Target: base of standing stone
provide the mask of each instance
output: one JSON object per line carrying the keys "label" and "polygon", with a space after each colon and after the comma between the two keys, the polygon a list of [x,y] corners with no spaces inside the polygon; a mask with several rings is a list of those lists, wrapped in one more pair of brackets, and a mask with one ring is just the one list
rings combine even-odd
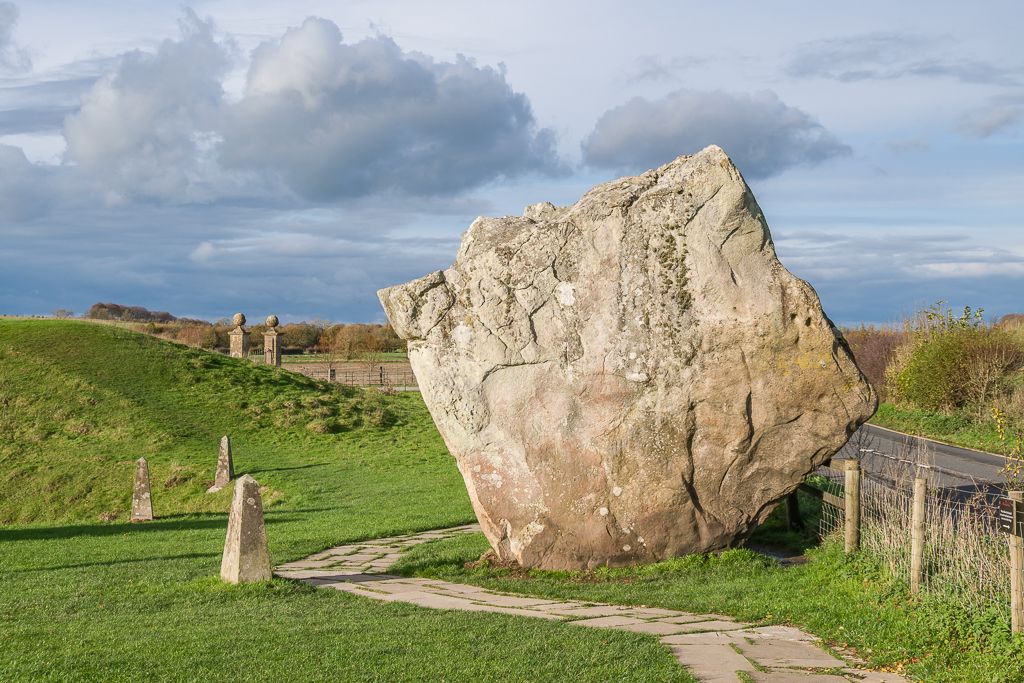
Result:
{"label": "base of standing stone", "polygon": [[133,493],[132,506],[130,521],[136,522],[153,521],[151,490],[147,460],[141,457],[136,463],[136,470]]}
{"label": "base of standing stone", "polygon": [[217,468],[213,485],[207,489],[207,493],[212,493],[220,490],[229,484],[234,475],[232,451],[229,436],[223,436],[221,440],[219,452]]}
{"label": "base of standing stone", "polygon": [[229,583],[251,583],[271,580],[272,576],[261,499],[258,482],[248,474],[236,481],[230,512],[220,575],[222,580]]}

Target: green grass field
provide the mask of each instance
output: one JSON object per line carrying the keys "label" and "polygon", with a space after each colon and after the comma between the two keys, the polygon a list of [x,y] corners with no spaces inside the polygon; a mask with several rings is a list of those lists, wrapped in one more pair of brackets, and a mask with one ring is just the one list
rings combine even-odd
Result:
{"label": "green grass field", "polygon": [[[285,562],[346,541],[466,523],[474,519],[460,478],[417,394],[385,396],[318,383],[292,373],[237,361],[106,326],[54,321],[0,322],[0,521],[0,651],[1,680],[369,680],[688,680],[669,652],[650,637],[575,629],[518,617],[442,612],[376,602],[280,580],[261,587],[226,587],[217,580],[230,490],[209,496],[202,491],[212,477],[220,435],[232,435],[237,473],[252,473],[267,489],[267,526],[273,562]],[[150,459],[156,522],[140,525],[99,522],[99,514],[127,514],[134,458]],[[330,423],[329,432],[308,425]]]}
{"label": "green grass field", "polygon": [[[0,643],[0,680],[432,680],[630,681],[691,680],[655,638],[636,634],[576,628],[513,616],[447,612],[376,602],[278,579],[264,586],[225,586],[217,580],[230,490],[208,495],[221,434],[232,435],[237,474],[250,473],[263,485],[272,560],[280,564],[347,541],[467,523],[473,518],[463,484],[417,393],[390,396],[320,383],[292,373],[179,346],[114,327],[55,321],[0,321]],[[748,550],[731,551],[717,557],[690,557],[640,568],[581,574],[464,569],[463,564],[486,549],[480,536],[424,545],[403,562],[402,571],[484,584],[516,592],[724,613],[751,620],[795,623],[835,643],[849,643],[878,665],[905,666],[914,674],[941,681],[1024,681],[1024,641],[1012,639],[1000,614],[966,615],[940,604],[917,601],[865,558],[846,559],[831,544],[813,551],[808,565],[785,569]],[[156,522],[126,524],[134,462],[141,455],[150,460]],[[777,514],[758,534],[758,542],[804,548],[810,539],[785,531]]]}

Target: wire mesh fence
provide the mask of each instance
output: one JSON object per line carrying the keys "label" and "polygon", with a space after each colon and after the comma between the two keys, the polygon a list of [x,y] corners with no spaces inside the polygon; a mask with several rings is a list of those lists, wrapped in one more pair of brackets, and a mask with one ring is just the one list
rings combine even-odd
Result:
{"label": "wire mesh fence", "polygon": [[[982,483],[969,490],[928,486],[925,496],[925,517],[921,589],[924,593],[941,594],[943,598],[972,609],[1004,609],[1009,604],[1011,563],[1007,537],[998,528],[998,488]],[[909,578],[911,571],[911,540],[913,496],[913,476],[927,475],[926,465],[919,463],[916,472],[903,469],[901,476],[891,477],[877,471],[864,476],[861,482],[860,542],[862,551],[876,558],[895,576]],[[822,501],[820,531],[823,536],[843,533],[845,514],[840,506]],[[842,488],[843,472],[830,467],[820,469],[817,486],[836,492]]]}

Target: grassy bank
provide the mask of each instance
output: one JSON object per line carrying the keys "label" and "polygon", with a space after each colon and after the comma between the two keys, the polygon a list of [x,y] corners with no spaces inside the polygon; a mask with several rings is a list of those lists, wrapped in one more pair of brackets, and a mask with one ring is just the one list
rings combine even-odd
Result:
{"label": "grassy bank", "polygon": [[[274,563],[296,559],[329,546],[359,539],[461,524],[473,519],[462,481],[417,395],[385,396],[321,384],[274,368],[259,367],[105,326],[68,322],[2,322],[0,326],[0,421],[6,436],[0,443],[0,513],[9,525],[0,527],[0,663],[3,680],[326,680],[688,680],[668,651],[651,638],[625,633],[590,632],[516,617],[442,612],[378,603],[278,580],[264,587],[225,587],[216,580],[223,546],[229,491],[205,495],[221,433],[233,435],[237,473],[251,473],[266,487],[268,536]],[[133,460],[141,455],[150,458],[156,522],[138,525],[99,522],[99,516],[128,511]],[[328,431],[309,427],[316,421],[329,423]]]}
{"label": "grassy bank", "polygon": [[882,402],[870,422],[877,425],[906,433],[925,437],[968,448],[1002,454],[1010,454],[1012,445],[1006,439],[1001,439],[994,420],[979,420],[975,416],[954,412],[948,414],[916,408],[902,407],[892,403]]}

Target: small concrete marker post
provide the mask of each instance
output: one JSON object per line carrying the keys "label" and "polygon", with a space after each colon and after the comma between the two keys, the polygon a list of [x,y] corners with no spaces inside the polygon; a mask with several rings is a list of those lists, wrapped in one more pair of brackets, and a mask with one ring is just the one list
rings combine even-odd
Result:
{"label": "small concrete marker post", "polygon": [[920,476],[914,478],[913,489],[911,543],[910,589],[912,594],[919,593],[924,574],[923,569],[924,565],[923,561],[924,555],[926,511],[926,479]]}
{"label": "small concrete marker post", "polygon": [[233,463],[231,445],[229,437],[225,435],[221,439],[216,473],[214,483],[206,492],[210,493],[218,491],[227,485],[234,478]]}
{"label": "small concrete marker post", "polygon": [[861,512],[860,505],[861,471],[859,461],[850,459],[841,461],[844,472],[844,550],[847,554],[857,551],[860,546],[860,520]]}
{"label": "small concrete marker post", "polygon": [[136,465],[130,522],[153,521],[151,490],[147,459],[141,458],[136,461]]}
{"label": "small concrete marker post", "polygon": [[244,328],[246,318],[244,314],[239,312],[234,315],[232,321],[235,326],[229,333],[229,356],[236,358],[247,358],[249,349],[249,337]]}
{"label": "small concrete marker post", "polygon": [[266,324],[268,328],[264,333],[264,358],[265,364],[280,367],[281,365],[281,353],[278,341],[279,333],[276,328],[279,322],[278,318],[274,315],[269,315],[266,320]]}
{"label": "small concrete marker post", "polygon": [[237,480],[230,512],[220,574],[222,580],[229,583],[250,583],[270,580],[272,575],[259,486],[257,481],[249,475],[245,475]]}

